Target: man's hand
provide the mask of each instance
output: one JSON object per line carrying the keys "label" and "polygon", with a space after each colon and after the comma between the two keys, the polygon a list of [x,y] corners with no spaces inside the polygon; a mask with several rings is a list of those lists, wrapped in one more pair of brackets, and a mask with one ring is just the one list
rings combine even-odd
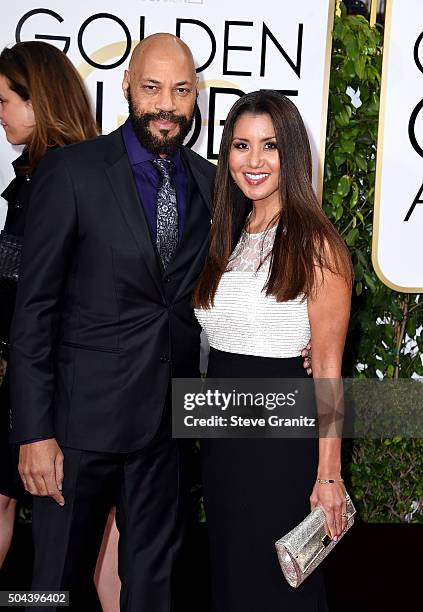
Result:
{"label": "man's hand", "polygon": [[311,375],[312,373],[311,349],[311,347],[312,347],[311,342],[311,340],[301,352],[301,356],[304,358],[303,367],[307,370],[307,374]]}
{"label": "man's hand", "polygon": [[62,452],[55,439],[53,438],[20,445],[20,449],[19,472],[26,490],[33,495],[42,496],[51,496],[59,505],[63,506],[65,502],[61,492],[64,474],[63,469],[64,457]]}

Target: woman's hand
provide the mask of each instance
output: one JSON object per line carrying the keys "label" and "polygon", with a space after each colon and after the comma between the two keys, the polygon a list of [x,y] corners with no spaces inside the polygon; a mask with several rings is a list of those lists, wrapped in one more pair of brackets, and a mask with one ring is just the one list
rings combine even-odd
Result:
{"label": "woman's hand", "polygon": [[311,350],[312,346],[311,343],[311,339],[301,352],[301,356],[303,357],[303,365],[304,369],[306,369],[308,375],[311,375],[313,371],[312,368],[312,354]]}
{"label": "woman's hand", "polygon": [[310,498],[311,510],[317,506],[321,506],[325,513],[329,534],[335,542],[344,530],[345,532],[347,525],[347,519],[346,514],[347,510],[346,495],[345,489],[342,482],[322,484],[316,481]]}

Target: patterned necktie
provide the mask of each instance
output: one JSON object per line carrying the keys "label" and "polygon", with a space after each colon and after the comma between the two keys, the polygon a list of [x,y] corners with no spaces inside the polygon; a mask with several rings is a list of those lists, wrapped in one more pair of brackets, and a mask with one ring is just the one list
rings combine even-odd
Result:
{"label": "patterned necktie", "polygon": [[170,262],[176,250],[178,242],[178,214],[176,192],[175,186],[172,180],[171,175],[173,165],[171,160],[162,158],[152,160],[152,162],[157,169],[161,178],[159,187],[156,198],[157,210],[157,247],[165,270]]}

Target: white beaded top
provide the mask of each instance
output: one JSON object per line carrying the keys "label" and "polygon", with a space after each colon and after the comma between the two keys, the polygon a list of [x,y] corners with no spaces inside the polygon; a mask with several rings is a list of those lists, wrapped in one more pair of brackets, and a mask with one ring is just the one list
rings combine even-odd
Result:
{"label": "white beaded top", "polygon": [[221,351],[265,357],[284,358],[299,356],[310,339],[310,330],[307,303],[302,294],[293,300],[277,302],[275,296],[267,296],[263,290],[268,277],[271,253],[276,226],[264,232],[253,234],[243,232],[217,288],[213,307],[209,309],[196,309],[195,314],[207,336],[210,346]]}

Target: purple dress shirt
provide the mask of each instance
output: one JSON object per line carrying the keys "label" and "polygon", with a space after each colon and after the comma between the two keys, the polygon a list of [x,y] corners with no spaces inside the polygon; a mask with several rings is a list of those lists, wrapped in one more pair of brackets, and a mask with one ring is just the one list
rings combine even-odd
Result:
{"label": "purple dress shirt", "polygon": [[[151,153],[141,145],[132,127],[130,120],[128,118],[122,127],[122,135],[134,177],[138,194],[146,215],[154,242],[156,241],[156,226],[157,222],[156,205],[156,197],[160,182],[160,177],[158,171],[151,162],[158,157]],[[187,173],[182,161],[180,150],[168,158],[173,161],[174,167],[173,178],[177,197],[179,242],[181,239],[185,222],[187,206],[187,194],[188,184]]]}

